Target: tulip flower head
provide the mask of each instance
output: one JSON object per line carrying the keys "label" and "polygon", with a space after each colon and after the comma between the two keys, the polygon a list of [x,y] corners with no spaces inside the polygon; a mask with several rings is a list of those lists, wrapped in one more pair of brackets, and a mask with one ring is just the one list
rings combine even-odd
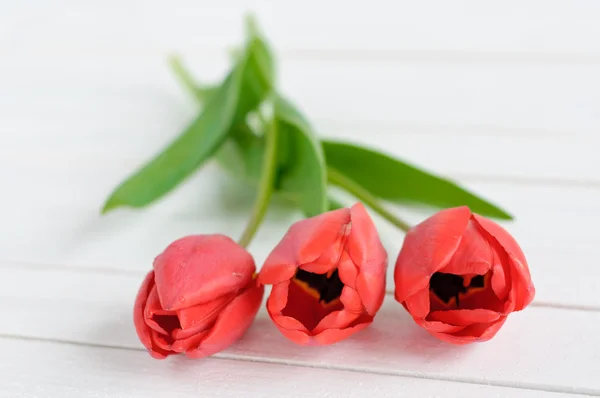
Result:
{"label": "tulip flower head", "polygon": [[382,245],[374,225],[363,205],[359,203],[351,207],[327,212],[295,223],[267,258],[258,278],[259,283],[273,285],[267,304],[269,314],[276,325],[285,336],[299,344],[330,344],[340,341],[369,325],[382,303],[385,292],[385,276],[388,256]]}
{"label": "tulip flower head", "polygon": [[228,237],[221,235],[197,235],[182,238],[172,243],[154,261],[153,270],[148,273],[138,293],[134,307],[134,322],[138,336],[150,354],[157,359],[162,359],[169,355],[180,353],[192,358],[199,358],[211,355],[226,348],[242,336],[251,324],[261,304],[264,289],[256,284],[254,260],[248,252]]}
{"label": "tulip flower head", "polygon": [[524,309],[533,299],[535,291],[524,254],[512,236],[498,224],[484,217],[472,213],[468,207],[458,207],[441,211],[412,228],[406,236],[395,266],[395,298],[409,311],[415,322],[440,339],[455,344],[463,344],[491,339],[499,330],[510,313]]}

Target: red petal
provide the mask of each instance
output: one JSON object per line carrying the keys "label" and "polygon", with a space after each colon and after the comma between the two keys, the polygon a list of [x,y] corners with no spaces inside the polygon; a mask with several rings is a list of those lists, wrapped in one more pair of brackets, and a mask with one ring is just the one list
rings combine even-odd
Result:
{"label": "red petal", "polygon": [[[343,307],[342,303],[338,301],[325,305],[319,301],[319,297],[292,280],[289,284],[288,290],[287,303],[285,307],[281,312],[281,315],[294,319],[300,322],[308,331],[312,331],[326,316],[335,311],[340,311]],[[286,320],[286,326],[283,327],[291,328],[291,326],[287,326],[288,320]]]}
{"label": "red petal", "polygon": [[281,327],[278,323],[274,323],[277,327],[284,336],[293,342],[300,345],[311,345],[313,342],[312,338],[305,332],[298,330],[292,330]]}
{"label": "red petal", "polygon": [[493,267],[493,271],[491,279],[491,287],[495,294],[499,300],[505,300],[510,290],[509,282],[511,281],[507,278],[511,275],[506,275],[504,266],[499,260]]}
{"label": "red petal", "polygon": [[413,317],[418,318],[425,318],[428,314],[430,310],[430,293],[428,289],[422,289],[411,296],[407,298],[405,302],[406,308]]}
{"label": "red petal", "polygon": [[271,318],[278,328],[293,331],[298,331],[308,336],[310,334],[306,327],[298,320],[292,317],[279,314],[274,314],[276,315],[271,315]]}
{"label": "red petal", "polygon": [[194,235],[177,240],[170,245],[154,261],[154,268],[157,288],[162,308],[169,310],[178,310],[196,305],[231,292],[239,290],[249,283],[255,270],[254,260],[250,254],[230,238],[223,235]]}
{"label": "red petal", "polygon": [[353,289],[356,289],[356,282],[358,275],[358,269],[350,257],[347,251],[343,250],[340,257],[337,267],[339,277],[343,284]]}
{"label": "red petal", "polygon": [[437,321],[451,325],[462,326],[469,326],[474,324],[489,323],[494,322],[499,319],[501,315],[494,311],[483,309],[460,309],[458,310],[434,311],[429,314],[427,318],[428,321]]}
{"label": "red petal", "polygon": [[311,335],[315,336],[321,333],[326,330],[333,329],[344,329],[356,321],[361,314],[359,313],[351,312],[343,309],[338,311],[335,311],[325,316],[311,332]]}
{"label": "red petal", "polygon": [[146,276],[141,285],[135,300],[133,315],[136,332],[141,342],[146,348],[152,357],[159,359],[165,359],[170,353],[153,344],[152,331],[145,321],[144,315],[144,311],[150,292],[154,286],[154,272],[150,271]]}
{"label": "red petal", "polygon": [[185,352],[187,356],[193,358],[199,358],[209,356],[226,348],[235,342],[243,335],[253,322],[262,301],[264,290],[264,286],[258,286],[252,281],[248,288],[242,292],[239,296],[232,300],[230,304],[221,311],[214,325],[208,334],[202,341],[196,350],[189,350]]}
{"label": "red petal", "polygon": [[395,296],[397,301],[403,302],[418,291],[428,287],[430,276],[447,265],[460,244],[461,238],[468,225],[471,213],[468,207],[464,206],[442,210],[414,227],[409,231],[405,237],[403,245],[396,262],[394,275],[395,285]]}
{"label": "red petal", "polygon": [[429,321],[419,318],[415,318],[414,321],[420,326],[431,333],[452,333],[460,331],[465,328],[462,326],[450,325],[442,322],[434,321]]}
{"label": "red petal", "polygon": [[202,331],[211,327],[219,315],[219,312],[235,298],[237,294],[233,294],[225,295],[210,302],[177,311],[177,314],[182,328],[174,330],[173,337],[178,340],[190,337]]}
{"label": "red petal", "polygon": [[267,303],[267,310],[271,315],[275,315],[280,314],[282,310],[286,307],[287,303],[290,280],[289,280],[273,285]]}
{"label": "red petal", "polygon": [[155,284],[151,290],[148,298],[144,312],[145,320],[146,324],[153,330],[166,335],[170,334],[153,318],[154,315],[158,315],[160,316],[164,315],[169,316],[169,315],[176,316],[175,312],[171,311],[167,311],[161,308],[157,290]]}
{"label": "red petal", "polygon": [[450,334],[444,334],[440,333],[438,334],[432,333],[441,340],[458,345],[462,345],[477,342],[482,342],[487,341],[494,337],[500,329],[506,320],[506,316],[502,316],[496,321],[490,324],[477,324],[466,327],[462,330],[456,333]]}
{"label": "red petal", "polygon": [[296,222],[289,229],[283,238],[268,256],[260,272],[259,283],[264,284],[275,284],[293,278],[297,265],[311,263],[318,259],[321,255],[339,239],[340,233],[350,221],[350,209],[339,209]]}
{"label": "red petal", "polygon": [[328,329],[342,329],[346,328],[358,319],[364,313],[364,308],[357,292],[353,289],[347,286],[344,286],[340,299],[343,306],[340,310],[334,311],[323,317],[315,328],[311,332],[312,335],[317,335]]}
{"label": "red petal", "polygon": [[469,221],[461,239],[460,244],[452,256],[450,262],[440,271],[443,272],[458,275],[465,275],[469,274],[484,275],[492,268],[493,262],[493,253],[489,243],[480,231],[477,223],[473,221]]}
{"label": "red petal", "polygon": [[535,295],[535,290],[525,256],[517,242],[506,230],[496,223],[484,217],[475,214],[473,217],[481,226],[485,230],[496,239],[499,244],[503,247],[507,254],[511,263],[511,271],[512,287],[516,293],[515,302],[515,311],[523,310],[533,299]]}
{"label": "red petal", "polygon": [[345,310],[359,314],[362,314],[365,310],[363,303],[357,291],[349,286],[344,286],[340,298]]}
{"label": "red petal", "polygon": [[329,271],[334,270],[339,262],[344,251],[344,246],[351,229],[350,224],[347,224],[339,231],[337,239],[328,247],[324,249],[320,256],[315,260],[309,263],[298,264],[300,268],[308,272],[319,274],[327,274]]}
{"label": "red petal", "polygon": [[373,316],[378,311],[382,304],[385,293],[386,275],[387,264],[388,260],[387,253],[382,244],[374,224],[364,207],[360,202],[351,207],[351,217],[352,227],[347,244],[347,250],[354,263],[359,270],[356,282],[356,288],[361,298],[367,313]]}
{"label": "red petal", "polygon": [[153,330],[151,334],[154,346],[157,347],[165,352],[170,352],[171,350],[171,345],[170,341],[172,341],[170,337],[161,334]]}
{"label": "red petal", "polygon": [[181,353],[194,349],[194,350],[198,348],[201,344],[202,340],[207,336],[210,330],[205,330],[190,336],[176,340],[172,345],[172,349],[174,352]]}
{"label": "red petal", "polygon": [[352,335],[364,329],[371,324],[373,318],[369,318],[369,320],[358,324],[354,326],[343,329],[330,329],[326,330],[319,334],[314,337],[315,342],[320,345],[330,345],[341,341],[346,339]]}

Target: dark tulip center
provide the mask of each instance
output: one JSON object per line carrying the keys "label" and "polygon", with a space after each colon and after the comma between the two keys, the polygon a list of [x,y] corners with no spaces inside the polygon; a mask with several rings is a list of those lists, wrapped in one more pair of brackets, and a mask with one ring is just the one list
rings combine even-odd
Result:
{"label": "dark tulip center", "polygon": [[319,301],[327,304],[337,299],[341,296],[342,290],[344,286],[339,276],[338,270],[336,268],[330,275],[326,274],[318,274],[298,269],[294,278],[299,281],[305,282],[308,288],[313,290],[319,295]]}
{"label": "dark tulip center", "polygon": [[485,284],[484,275],[477,275],[471,278],[469,285],[465,287],[465,281],[463,276],[439,272],[435,272],[431,277],[429,287],[431,292],[432,292],[444,303],[449,304],[454,298],[456,307],[460,305],[459,298],[461,294],[465,294],[474,289],[483,288]]}
{"label": "dark tulip center", "polygon": [[152,317],[153,320],[170,335],[176,329],[181,329],[181,325],[179,319],[176,315],[158,315],[154,314]]}
{"label": "dark tulip center", "polygon": [[333,312],[341,310],[344,307],[339,298],[340,298],[344,285],[341,280],[337,269],[331,271],[326,274],[319,274],[297,269],[295,275],[290,282],[288,290],[288,297],[286,307],[282,310],[282,314],[293,318],[299,321],[310,331],[314,329],[324,317]]}

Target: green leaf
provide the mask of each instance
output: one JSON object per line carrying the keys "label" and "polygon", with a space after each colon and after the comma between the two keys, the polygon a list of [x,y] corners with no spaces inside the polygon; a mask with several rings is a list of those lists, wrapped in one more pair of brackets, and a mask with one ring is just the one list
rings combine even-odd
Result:
{"label": "green leaf", "polygon": [[102,211],[104,213],[121,206],[135,207],[140,208],[148,205],[165,195],[188,177],[214,154],[225,141],[234,126],[237,126],[244,121],[247,114],[258,106],[271,92],[273,85],[273,61],[266,43],[256,36],[252,36],[248,41],[244,54],[220,86],[209,94],[203,110],[197,119],[192,122],[184,132],[159,154],[117,187],[106,202]]}
{"label": "green leaf", "polygon": [[328,210],[328,204],[326,186],[326,168],[321,145],[308,122],[292,104],[280,96],[276,96],[274,104],[274,117],[277,123],[280,141],[279,151],[279,176],[277,188],[296,197],[298,205],[308,217],[320,214]]}
{"label": "green leaf", "polygon": [[445,208],[466,205],[474,212],[482,215],[500,219],[511,220],[512,216],[502,209],[468,191],[449,180],[438,177],[411,165],[374,150],[346,143],[331,141],[322,141],[327,164],[381,199],[406,204],[422,204],[438,208]]}

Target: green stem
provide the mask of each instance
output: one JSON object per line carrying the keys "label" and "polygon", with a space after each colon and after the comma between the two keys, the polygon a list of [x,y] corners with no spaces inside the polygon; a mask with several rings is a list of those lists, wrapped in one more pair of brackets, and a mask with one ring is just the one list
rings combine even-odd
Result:
{"label": "green stem", "polygon": [[338,186],[356,197],[385,219],[400,229],[406,232],[411,228],[411,225],[396,216],[386,209],[378,199],[367,190],[334,168],[328,167],[327,171],[329,183]]}
{"label": "green stem", "polygon": [[265,131],[265,150],[262,167],[260,180],[258,184],[258,192],[253,207],[250,218],[240,239],[239,244],[244,247],[248,246],[258,229],[266,213],[272,195],[274,190],[274,186],[277,162],[277,146],[278,136],[275,120],[271,124]]}
{"label": "green stem", "polygon": [[[240,246],[247,247],[256,233],[266,213],[274,188],[275,175],[277,159],[277,132],[276,125],[274,121],[268,126],[262,114],[257,112],[260,121],[265,128],[265,151],[261,173],[261,178],[258,184],[258,191],[249,220],[239,242]],[[188,90],[200,105],[206,100],[198,88],[192,75],[187,71],[178,57],[173,56],[168,60],[171,67],[183,86]]]}

